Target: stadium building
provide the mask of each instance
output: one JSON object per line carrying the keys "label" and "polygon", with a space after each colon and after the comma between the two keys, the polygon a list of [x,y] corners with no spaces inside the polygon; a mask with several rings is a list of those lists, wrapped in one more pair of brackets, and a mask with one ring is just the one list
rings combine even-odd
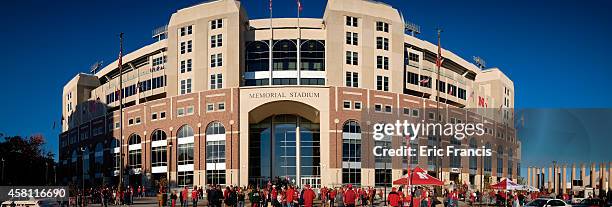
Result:
{"label": "stadium building", "polygon": [[[172,186],[219,184],[236,185],[263,184],[274,178],[286,179],[293,183],[331,186],[350,183],[363,186],[388,186],[405,173],[407,168],[418,166],[444,181],[465,184],[477,188],[505,177],[518,178],[520,169],[520,145],[513,126],[514,84],[500,69],[478,66],[445,49],[441,50],[443,60],[439,73],[436,64],[438,45],[417,38],[418,28],[406,23],[400,11],[384,3],[365,0],[329,0],[322,18],[292,18],[250,19],[238,0],[215,0],[181,9],[172,14],[167,25],[154,30],[152,43],[123,55],[121,71],[116,60],[91,74],[79,73],[63,87],[62,110],[62,132],[59,138],[59,180],[66,184],[84,185],[116,184],[122,179],[124,184],[154,187],[167,178]],[[381,117],[386,119],[433,120],[456,123],[484,122],[486,135],[459,140],[441,136],[421,136],[411,142],[401,137],[372,140],[372,125]],[[404,145],[439,147],[451,145],[462,148],[486,146],[494,151],[491,157],[428,156],[418,157],[375,157],[372,150],[377,144],[397,148]]]}

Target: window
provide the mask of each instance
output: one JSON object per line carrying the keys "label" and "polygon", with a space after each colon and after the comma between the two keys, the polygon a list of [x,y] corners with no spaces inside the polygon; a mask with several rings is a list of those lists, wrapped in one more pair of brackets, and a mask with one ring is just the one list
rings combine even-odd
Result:
{"label": "window", "polygon": [[362,108],[362,103],[360,102],[355,101],[354,104],[354,109],[357,110],[361,110]]}
{"label": "window", "polygon": [[167,113],[163,112],[158,113],[160,114],[160,119],[165,119],[166,115],[166,114]]}
{"label": "window", "polygon": [[361,138],[361,131],[360,126],[358,122],[353,120],[349,120],[344,124],[342,134],[343,138],[342,151],[342,158],[343,164],[342,175],[343,183],[349,183],[357,185],[361,183],[361,154],[362,149]]}
{"label": "window", "polygon": [[419,83],[419,79],[418,81],[419,76],[418,74],[410,72],[407,72],[407,78],[406,76],[407,83],[413,84],[414,85],[418,85]]}
{"label": "window", "polygon": [[358,33],[350,32],[346,32],[346,44],[350,45],[354,45],[357,46],[358,44]]}
{"label": "window", "polygon": [[389,58],[384,56],[377,56],[377,69],[383,69],[388,70],[389,68]]}
{"label": "window", "polygon": [[419,109],[413,109],[412,112],[412,116],[415,117],[419,117]]}
{"label": "window", "polygon": [[392,112],[392,108],[391,105],[385,105],[385,112],[387,113],[391,113]]}
{"label": "window", "polygon": [[462,88],[458,88],[457,95],[457,97],[461,99],[466,100],[466,90]]}
{"label": "window", "polygon": [[178,108],[177,111],[177,117],[180,117],[185,115],[185,109],[183,108]]}
{"label": "window", "polygon": [[409,108],[403,108],[403,114],[409,116],[411,111],[410,110]]}
{"label": "window", "polygon": [[185,80],[181,80],[181,91],[180,89],[181,94],[184,94],[191,93],[192,89],[191,79],[187,79]]}
{"label": "window", "polygon": [[446,92],[446,83],[443,81],[436,80],[437,86],[437,88],[435,88],[441,92]]}
{"label": "window", "polygon": [[420,75],[420,86],[428,88],[431,88],[431,77],[429,76]]}
{"label": "window", "polygon": [[409,62],[413,62],[418,63],[419,61],[419,55],[415,53],[409,53]]}
{"label": "window", "polygon": [[388,77],[384,76],[377,76],[377,83],[376,81],[377,90],[385,91],[389,91],[389,81]]}
{"label": "window", "polygon": [[389,40],[388,38],[378,37],[377,36],[376,41],[377,49],[389,50]]}
{"label": "window", "polygon": [[358,54],[357,52],[347,51],[346,52],[346,64],[353,65],[358,65]]}
{"label": "window", "polygon": [[136,117],[135,120],[135,124],[140,124],[141,122],[141,118],[140,117]]}
{"label": "window", "polygon": [[192,41],[190,40],[186,42],[181,42],[181,54],[184,54],[192,52]]}
{"label": "window", "polygon": [[130,126],[134,124],[134,119],[129,119],[128,122],[128,126]]}
{"label": "window", "polygon": [[380,104],[375,104],[375,108],[374,106],[375,112],[382,112],[382,105]]}
{"label": "window", "polygon": [[384,22],[377,21],[376,24],[376,31],[389,32],[389,24]]}
{"label": "window", "polygon": [[193,115],[194,113],[194,107],[192,106],[190,106],[186,108],[186,115]]}
{"label": "window", "polygon": [[194,161],[194,133],[193,128],[188,125],[184,125],[178,130],[177,135],[178,140],[176,141],[179,143],[177,148],[178,150],[177,164],[179,165],[178,174],[178,186],[188,186],[193,184],[193,170],[185,170],[186,166],[193,165]]}
{"label": "window", "polygon": [[211,45],[210,47],[212,48],[221,47],[223,43],[223,41],[222,34],[217,34],[219,35],[213,35],[210,37]]}
{"label": "window", "polygon": [[226,160],[225,147],[225,129],[223,125],[219,122],[213,122],[206,128],[206,162],[207,166],[213,166],[212,168],[208,168],[207,171],[212,170],[213,172],[207,174],[207,179],[210,184],[214,184],[225,183],[225,176],[220,176],[220,174],[225,174],[225,164]]}
{"label": "window", "polygon": [[190,26],[182,27],[180,29],[180,36],[182,36],[191,35],[192,33],[192,25],[188,25]]}
{"label": "window", "polygon": [[180,73],[191,72],[192,70],[192,59],[186,59],[188,60],[184,60],[180,62]]}
{"label": "window", "polygon": [[268,43],[263,41],[257,41],[253,42],[247,42],[246,57],[246,72],[266,71],[270,71],[269,64],[269,50]]}
{"label": "window", "polygon": [[225,110],[225,103],[220,103],[216,106],[218,106],[218,110],[221,111]]}
{"label": "window", "polygon": [[349,87],[359,87],[359,74],[356,72],[346,72],[346,86]]}
{"label": "window", "polygon": [[193,186],[193,171],[179,171],[177,174],[177,182],[179,187]]}
{"label": "window", "polygon": [[215,54],[211,55],[210,66],[211,67],[221,67],[222,65],[222,53],[218,53],[220,54]]}
{"label": "window", "polygon": [[351,101],[344,101],[343,104],[343,108],[346,109],[351,109]]}
{"label": "window", "polygon": [[142,163],[141,148],[141,140],[140,136],[136,134],[132,134],[129,138],[129,148],[128,146],[129,151],[128,156],[129,154],[128,161],[128,166],[133,169],[140,168],[141,168]]}
{"label": "window", "polygon": [[375,169],[375,187],[391,187],[391,178],[392,174],[391,169]]}
{"label": "window", "polygon": [[358,27],[358,18],[356,17],[346,16],[346,26],[357,27]]}
{"label": "window", "polygon": [[301,78],[300,80],[300,84],[303,85],[325,85],[325,79],[321,78]]}
{"label": "window", "polygon": [[211,75],[210,76],[210,89],[219,89],[223,88],[223,80],[222,74],[213,74]]}
{"label": "window", "polygon": [[216,20],[212,20],[211,23],[211,30],[218,29],[223,27],[223,20],[221,19],[214,19]]}
{"label": "window", "polygon": [[214,109],[214,105],[212,104],[207,104],[207,111],[213,111]]}
{"label": "window", "polygon": [[[167,154],[166,147],[165,145],[163,146],[156,146],[151,148],[151,163],[152,167],[167,166]],[[155,130],[152,135],[152,140],[155,141],[165,141],[167,137],[165,132],[160,130]]]}

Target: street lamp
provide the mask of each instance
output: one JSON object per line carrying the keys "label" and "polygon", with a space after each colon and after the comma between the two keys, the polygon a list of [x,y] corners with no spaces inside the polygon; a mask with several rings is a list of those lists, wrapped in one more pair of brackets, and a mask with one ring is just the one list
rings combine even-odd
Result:
{"label": "street lamp", "polygon": [[169,153],[169,157],[167,167],[167,187],[168,187],[167,191],[170,192],[171,185],[170,182],[170,174],[172,158],[172,147],[173,145],[171,139],[168,143],[169,150],[168,155]]}

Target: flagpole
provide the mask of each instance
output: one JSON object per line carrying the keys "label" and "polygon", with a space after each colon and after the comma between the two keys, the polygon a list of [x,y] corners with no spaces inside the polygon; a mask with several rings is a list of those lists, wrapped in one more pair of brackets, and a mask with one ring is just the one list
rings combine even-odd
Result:
{"label": "flagpole", "polygon": [[[437,71],[436,94],[436,117],[433,118],[438,122],[441,120],[439,120],[440,112],[439,114],[440,94],[440,77],[441,59],[440,38],[442,30],[439,27],[437,30],[438,48],[438,52],[436,62]],[[442,179],[441,164],[441,163],[436,162],[437,164],[437,169],[439,174],[439,178]],[[440,140],[438,138],[437,142],[439,148],[440,146]],[[438,159],[435,160],[439,160],[439,157]],[[439,134],[438,137],[440,136]]]}
{"label": "flagpole", "polygon": [[123,97],[122,78],[122,74],[123,70],[122,63],[123,41],[123,35],[122,31],[119,35],[120,39],[120,51],[118,63],[119,71],[119,85],[120,113],[120,146],[119,144],[120,150],[120,170],[119,175],[120,173],[119,187],[123,186],[123,154],[123,122],[122,124],[123,118]]}
{"label": "flagpole", "polygon": [[297,0],[297,7],[298,5],[297,12],[297,27],[298,31],[297,46],[297,79],[298,77],[297,85],[301,85],[301,75],[300,70],[301,72],[301,35],[300,20],[301,4],[300,0]]}
{"label": "flagpole", "polygon": [[273,84],[272,80],[273,70],[273,62],[272,60],[273,56],[272,51],[273,53],[273,30],[272,19],[273,15],[272,0],[269,0],[269,9],[270,13],[269,24],[270,35],[269,46],[269,81],[268,85],[272,85]]}

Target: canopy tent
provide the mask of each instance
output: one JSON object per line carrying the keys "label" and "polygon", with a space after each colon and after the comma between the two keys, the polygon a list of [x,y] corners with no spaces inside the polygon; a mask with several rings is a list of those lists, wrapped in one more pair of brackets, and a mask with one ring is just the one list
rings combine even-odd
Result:
{"label": "canopy tent", "polygon": [[492,189],[503,190],[521,190],[525,187],[523,186],[518,184],[506,178],[504,178],[501,182],[494,184],[490,186]]}
{"label": "canopy tent", "polygon": [[441,186],[445,183],[433,177],[428,174],[422,169],[418,167],[416,167],[410,174],[409,172],[409,176],[406,176],[392,182],[395,185],[434,185]]}
{"label": "canopy tent", "polygon": [[522,185],[521,189],[520,190],[531,192],[539,192],[539,189],[536,188],[532,186],[526,185]]}

